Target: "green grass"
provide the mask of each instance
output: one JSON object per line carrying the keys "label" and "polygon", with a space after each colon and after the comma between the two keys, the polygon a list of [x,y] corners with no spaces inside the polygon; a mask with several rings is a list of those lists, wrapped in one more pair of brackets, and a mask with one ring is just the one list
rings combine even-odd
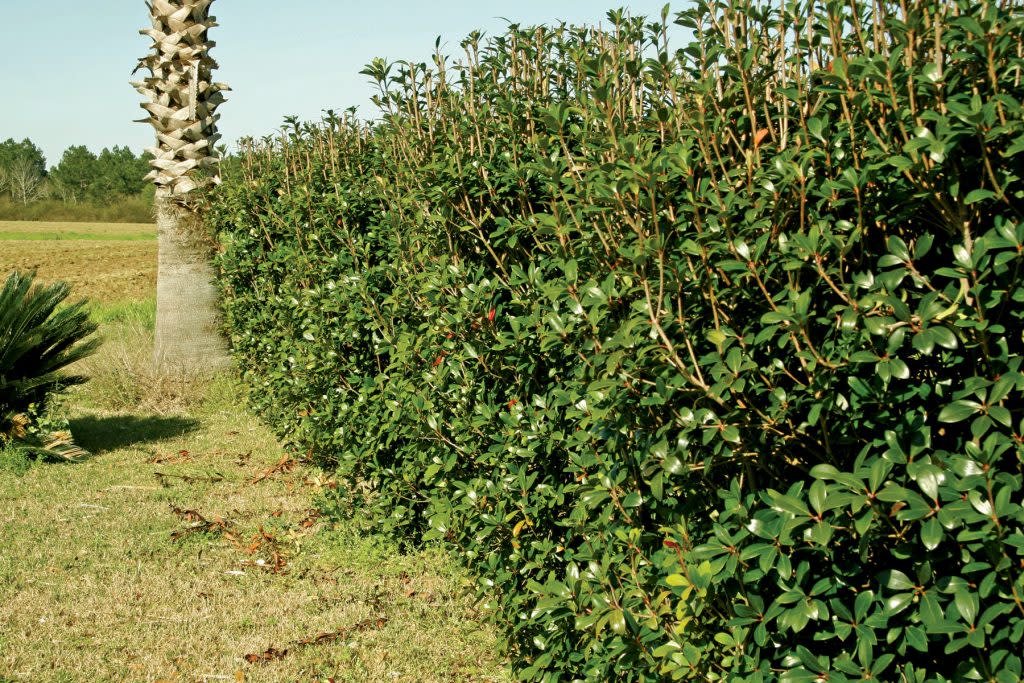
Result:
{"label": "green grass", "polygon": [[13,241],[24,241],[28,240],[39,241],[89,240],[116,241],[151,241],[155,236],[144,233],[131,233],[113,236],[105,236],[88,233],[76,232],[13,232],[0,232],[0,238]]}
{"label": "green grass", "polygon": [[0,443],[0,473],[6,473],[18,476],[27,473],[36,463],[24,449],[20,449],[13,446],[5,446]]}
{"label": "green grass", "polygon": [[[108,303],[95,303],[90,305],[90,313],[93,320],[102,325],[108,325],[115,323],[140,327],[146,330],[153,330],[155,326],[156,308],[155,298],[136,301],[120,301]],[[108,333],[112,330],[108,329]]]}
{"label": "green grass", "polygon": [[[287,456],[267,429],[246,413],[244,390],[229,377],[161,377],[150,370],[152,302],[128,302],[93,309],[104,322],[105,349],[78,368],[94,376],[91,383],[76,390],[64,403],[76,440],[94,455],[78,464],[37,464],[0,452],[0,673],[3,681],[156,681],[245,680],[272,683],[297,681],[507,681],[494,634],[480,625],[466,576],[450,558],[434,548],[404,553],[389,539],[361,533],[359,521],[309,524],[311,501],[335,487],[330,474],[303,464],[273,470]],[[229,531],[187,532],[193,522],[180,518],[172,509],[197,511],[208,520],[224,519]],[[262,664],[246,662],[245,655],[265,653],[270,647],[290,650],[284,658]],[[339,629],[343,635],[312,645],[295,644]],[[273,572],[275,550],[286,563],[278,573]]]}
{"label": "green grass", "polygon": [[19,241],[77,241],[88,240],[111,241],[153,241],[156,237],[156,230],[154,225],[146,223],[57,222],[49,221],[36,222],[28,221],[0,221],[0,240]]}

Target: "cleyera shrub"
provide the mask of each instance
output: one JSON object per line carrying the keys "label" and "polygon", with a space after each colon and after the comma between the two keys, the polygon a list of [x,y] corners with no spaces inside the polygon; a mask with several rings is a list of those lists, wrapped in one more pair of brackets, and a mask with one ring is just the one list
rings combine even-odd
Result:
{"label": "cleyera shrub", "polygon": [[653,21],[610,12],[607,28],[511,26],[493,39],[469,36],[457,61],[438,51],[430,63],[374,61],[365,72],[379,85],[379,119],[330,114],[320,125],[291,122],[279,138],[250,142],[215,195],[208,219],[220,234],[222,280],[234,351],[259,409],[294,446],[333,466],[373,510],[380,525],[412,540],[439,541],[458,553],[477,577],[490,617],[504,630],[516,676],[526,681],[1020,680],[1024,633],[1024,514],[1022,510],[1024,183],[1024,9],[1018,0],[932,0],[771,3],[711,0]]}
{"label": "cleyera shrub", "polygon": [[35,280],[35,273],[23,273],[15,271],[8,275],[0,288],[0,448],[16,437],[24,437],[30,426],[30,415],[44,412],[48,401],[60,391],[85,381],[85,377],[67,372],[67,368],[95,351],[100,342],[91,336],[97,328],[90,318],[85,302],[65,305],[71,290],[67,283],[42,284]]}

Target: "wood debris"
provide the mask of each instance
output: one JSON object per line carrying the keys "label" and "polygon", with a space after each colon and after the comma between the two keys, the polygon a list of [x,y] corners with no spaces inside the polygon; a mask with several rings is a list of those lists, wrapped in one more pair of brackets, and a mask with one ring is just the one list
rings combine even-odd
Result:
{"label": "wood debris", "polygon": [[218,483],[225,480],[224,476],[215,472],[210,475],[203,476],[195,475],[172,474],[161,472],[154,472],[154,475],[162,486],[166,487],[170,486],[170,482],[176,480],[187,484],[198,483]]}
{"label": "wood debris", "polygon": [[299,462],[286,453],[278,463],[268,468],[254,478],[252,483],[257,484],[270,478],[276,475],[290,472]]}
{"label": "wood debris", "polygon": [[262,653],[245,655],[244,660],[250,663],[267,663],[282,659],[295,650],[307,647],[322,645],[348,639],[352,634],[373,630],[381,630],[388,622],[388,618],[384,616],[364,620],[350,627],[343,627],[331,632],[322,633],[312,637],[294,642],[288,646],[283,648],[270,647]]}
{"label": "wood debris", "polygon": [[218,516],[208,518],[196,510],[184,509],[171,505],[172,512],[190,525],[171,534],[172,540],[180,540],[185,537],[195,533],[219,534],[237,547],[240,543],[238,536],[234,531],[231,523]]}
{"label": "wood debris", "polygon": [[148,464],[177,464],[194,461],[194,456],[189,450],[181,450],[176,453],[171,454],[158,452],[145,461]]}

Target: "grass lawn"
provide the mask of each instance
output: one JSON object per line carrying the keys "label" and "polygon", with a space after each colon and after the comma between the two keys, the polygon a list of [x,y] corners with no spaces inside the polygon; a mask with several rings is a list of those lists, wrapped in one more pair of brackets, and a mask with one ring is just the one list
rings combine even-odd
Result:
{"label": "grass lawn", "polygon": [[[98,355],[81,365],[93,381],[73,392],[61,406],[80,445],[94,456],[77,464],[29,464],[0,453],[0,678],[0,682],[202,681],[506,681],[494,633],[482,627],[464,575],[454,562],[437,550],[403,552],[390,540],[360,532],[361,521],[329,522],[316,516],[314,501],[335,491],[331,474],[290,459],[267,430],[244,411],[244,390],[229,378],[158,377],[149,368],[153,310],[151,289],[140,298],[105,303],[95,310],[106,342]],[[104,292],[99,261],[95,281],[87,281],[77,293],[94,297]],[[0,249],[0,272],[10,270],[10,254]],[[32,241],[36,249],[49,251],[54,242]]]}

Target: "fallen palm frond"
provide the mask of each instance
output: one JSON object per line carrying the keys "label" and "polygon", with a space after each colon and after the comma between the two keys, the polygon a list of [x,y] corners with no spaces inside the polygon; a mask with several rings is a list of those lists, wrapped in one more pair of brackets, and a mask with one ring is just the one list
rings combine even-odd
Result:
{"label": "fallen palm frond", "polygon": [[67,461],[78,461],[86,459],[92,455],[90,452],[82,448],[75,443],[72,436],[69,432],[53,432],[45,439],[41,449],[48,456]]}
{"label": "fallen palm frond", "polygon": [[18,414],[13,416],[9,420],[9,425],[6,437],[14,439],[23,439],[27,434],[27,429],[31,422],[30,418],[23,414]]}
{"label": "fallen palm frond", "polygon": [[31,419],[24,415],[16,415],[11,421],[11,428],[6,434],[0,433],[0,447],[9,447],[26,453],[34,459],[49,461],[77,462],[91,457],[91,453],[76,444],[70,432],[64,431],[45,432],[33,428]]}

